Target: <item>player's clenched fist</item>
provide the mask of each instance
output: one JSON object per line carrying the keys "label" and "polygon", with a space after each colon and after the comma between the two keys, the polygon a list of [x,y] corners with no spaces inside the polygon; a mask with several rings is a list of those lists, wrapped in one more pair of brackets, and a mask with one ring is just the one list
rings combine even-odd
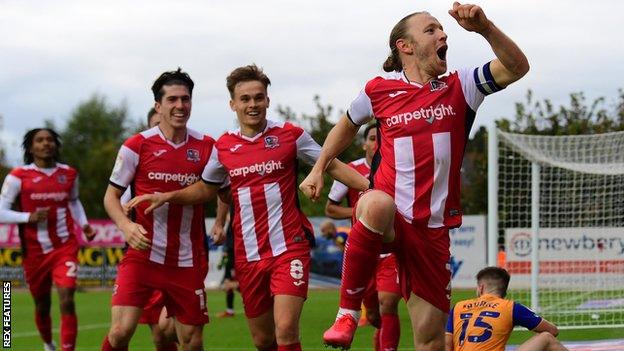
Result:
{"label": "player's clenched fist", "polygon": [[452,9],[448,11],[449,13],[464,29],[482,34],[489,29],[491,22],[487,18],[481,7],[473,4],[461,4],[458,2],[454,2]]}
{"label": "player's clenched fist", "polygon": [[300,185],[299,188],[304,194],[306,197],[310,198],[313,202],[317,201],[321,194],[324,185],[324,181],[322,173],[312,171],[304,180]]}
{"label": "player's clenched fist", "polygon": [[145,250],[149,248],[151,243],[150,242],[145,235],[147,232],[144,227],[134,222],[130,222],[129,224],[121,228],[125,240],[128,244],[131,247],[138,250]]}

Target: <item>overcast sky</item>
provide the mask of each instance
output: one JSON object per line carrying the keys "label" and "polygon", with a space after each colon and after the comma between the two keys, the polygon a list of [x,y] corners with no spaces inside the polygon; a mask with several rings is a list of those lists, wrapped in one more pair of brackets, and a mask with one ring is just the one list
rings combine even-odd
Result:
{"label": "overcast sky", "polygon": [[[159,73],[180,66],[190,74],[196,83],[190,127],[217,137],[224,131],[235,127],[234,115],[229,108],[225,77],[235,67],[255,62],[264,69],[274,84],[268,89],[272,108],[269,117],[278,118],[275,109],[278,105],[290,106],[296,113],[315,113],[312,97],[319,93],[323,102],[333,105],[337,111],[346,108],[368,79],[377,74],[388,52],[387,38],[393,25],[402,17],[414,11],[427,10],[441,22],[449,38],[449,69],[483,64],[494,57],[486,41],[478,35],[464,31],[446,12],[453,2],[378,0],[340,1],[336,0],[188,1],[135,0],[131,1],[52,1],[0,0],[0,114],[4,119],[2,141],[9,152],[8,159],[13,165],[20,162],[19,142],[27,129],[41,126],[46,118],[63,128],[74,107],[95,93],[105,95],[112,104],[127,103],[130,118],[139,121],[153,104],[150,86]],[[532,89],[537,99],[550,98],[556,103],[567,103],[569,92],[584,91],[588,97],[606,96],[613,103],[619,88],[624,87],[623,1],[580,1],[488,0],[479,2],[488,17],[523,49],[530,61],[531,70],[525,78],[485,101],[477,115],[477,124],[489,124],[500,116],[513,117],[515,101],[523,101],[527,89]]]}

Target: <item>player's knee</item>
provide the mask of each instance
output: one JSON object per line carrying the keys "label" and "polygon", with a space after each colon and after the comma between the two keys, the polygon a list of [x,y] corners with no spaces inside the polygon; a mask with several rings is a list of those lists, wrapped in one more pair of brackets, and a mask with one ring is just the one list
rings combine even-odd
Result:
{"label": "player's knee", "polygon": [[253,342],[255,347],[259,350],[268,350],[272,348],[272,347],[275,343],[275,339],[273,335],[269,335],[262,333],[254,333],[252,336]]}
{"label": "player's knee", "polygon": [[358,204],[357,217],[362,220],[375,229],[382,231],[385,231],[389,225],[393,222],[394,214],[396,209],[395,207],[394,200],[387,194],[381,191],[373,191],[368,193],[362,198]]}
{"label": "player's knee", "polygon": [[276,326],[275,332],[278,344],[290,344],[298,342],[299,340],[298,326],[296,322],[291,321],[287,320],[285,321],[277,321]]}
{"label": "player's knee", "polygon": [[380,310],[381,314],[397,314],[398,312],[398,305],[399,299],[392,296],[382,296],[379,301],[380,303]]}
{"label": "player's knee", "polygon": [[128,344],[132,336],[133,332],[132,328],[128,328],[121,325],[112,325],[108,335],[109,343],[110,341],[111,346],[116,347],[122,347]]}
{"label": "player's knee", "polygon": [[64,297],[60,302],[60,310],[62,314],[74,314],[75,312],[75,303],[73,297]]}
{"label": "player's knee", "polygon": [[432,329],[432,325],[427,321],[421,319],[413,326],[414,334],[414,339],[415,349],[419,350],[428,351],[444,351],[445,346],[444,341],[444,334],[443,330],[439,332]]}

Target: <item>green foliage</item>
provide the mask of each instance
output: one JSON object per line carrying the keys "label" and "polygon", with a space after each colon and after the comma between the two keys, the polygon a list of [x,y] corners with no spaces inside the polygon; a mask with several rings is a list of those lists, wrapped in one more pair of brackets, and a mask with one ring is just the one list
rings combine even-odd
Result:
{"label": "green foliage", "polygon": [[127,120],[127,107],[123,102],[118,106],[112,106],[108,104],[104,96],[94,95],[92,97],[81,103],[75,108],[65,129],[60,132],[63,144],[62,157],[64,162],[78,169],[80,176],[80,197],[89,218],[107,218],[102,204],[102,201],[118,149],[128,135]]}
{"label": "green foliage", "polygon": [[[303,113],[299,116],[289,106],[278,106],[277,111],[278,115],[285,120],[296,124],[304,128],[312,136],[315,141],[322,146],[329,132],[336,125],[330,119],[334,108],[330,104],[324,105],[321,101],[320,97],[317,95],[313,98],[317,112],[311,115]],[[305,214],[309,216],[324,216],[324,210],[325,204],[333,179],[325,174],[325,185],[320,200],[315,203],[311,201],[301,193],[299,193],[300,205]],[[362,145],[363,139],[358,137],[353,142],[345,151],[338,156],[341,161],[347,163],[364,156]],[[302,182],[311,169],[311,166],[303,163],[299,163],[298,174],[298,184]],[[338,115],[343,116],[342,110]]]}
{"label": "green foliage", "polygon": [[605,97],[598,97],[589,103],[583,92],[575,92],[570,94],[570,100],[567,106],[562,105],[556,108],[548,98],[541,101],[535,101],[532,91],[528,90],[524,102],[516,102],[516,113],[514,121],[503,119],[497,122],[498,127],[503,130],[516,133],[550,135],[575,135],[604,133],[624,130],[624,90],[619,88],[615,103],[609,104]]}
{"label": "green foliage", "polygon": [[[531,90],[527,91],[525,101],[516,103],[516,112],[513,120],[502,118],[496,121],[497,127],[502,130],[515,133],[545,135],[572,135],[606,133],[624,130],[624,90],[619,89],[615,103],[609,103],[605,97],[599,97],[589,102],[583,92],[570,93],[569,104],[556,107],[549,99],[536,101]],[[487,214],[487,130],[482,126],[468,143],[462,167],[462,203],[465,214]]]}

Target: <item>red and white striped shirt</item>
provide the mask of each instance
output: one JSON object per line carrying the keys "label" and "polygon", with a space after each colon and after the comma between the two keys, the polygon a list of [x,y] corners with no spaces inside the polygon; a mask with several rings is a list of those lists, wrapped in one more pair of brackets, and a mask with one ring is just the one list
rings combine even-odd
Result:
{"label": "red and white striped shirt", "polygon": [[[165,138],[157,126],[133,136],[126,141],[119,151],[115,166],[110,179],[111,184],[123,190],[130,186],[134,196],[179,190],[198,181],[213,149],[214,139],[187,128],[187,139],[179,144],[175,144]],[[137,250],[129,247],[125,258],[136,258],[170,266],[187,267],[198,267],[205,258],[204,238],[205,234],[203,205],[179,205],[167,203],[146,215],[144,211],[148,204],[143,202],[134,210],[135,222],[143,226],[147,232],[146,237],[152,242],[149,250]]]}
{"label": "red and white striped shirt", "polygon": [[297,158],[312,165],[319,156],[320,146],[303,129],[286,122],[276,122],[269,120],[264,131],[252,138],[246,137],[238,131],[227,132],[217,140],[214,150],[201,178],[208,183],[222,184],[228,176],[231,184],[234,212],[233,222],[235,257],[236,261],[255,261],[280,255],[288,250],[310,248],[303,227],[309,227],[307,219],[298,207],[297,190]]}
{"label": "red and white striped shirt", "polygon": [[348,111],[349,118],[357,125],[362,125],[374,117],[378,122],[381,161],[378,168],[374,170],[373,186],[393,196],[399,213],[410,223],[420,223],[432,228],[446,227],[451,228],[461,226],[460,191],[460,169],[469,132],[475,117],[475,112],[485,96],[501,89],[494,83],[488,64],[474,69],[463,69],[432,81],[423,86],[408,81],[403,72],[394,72],[371,79],[352,103]]}
{"label": "red and white striped shirt", "polygon": [[[44,169],[31,164],[13,169],[5,179],[2,189],[0,204],[0,222],[20,223],[20,234],[27,256],[47,254],[64,245],[77,245],[74,229],[74,219],[82,226],[88,224],[82,205],[78,199],[78,174],[76,170],[68,165],[57,163],[56,167]],[[27,223],[31,212],[48,207],[48,214],[47,221],[35,223]],[[21,212],[10,210],[13,204],[18,197]]]}
{"label": "red and white striped shirt", "polygon": [[[341,182],[334,180],[328,196],[329,200],[339,204],[346,196],[349,208],[354,206],[358,200],[360,191],[356,190],[358,189],[349,188]],[[367,163],[366,158],[363,158],[352,161],[348,165],[353,168],[364,177],[368,178],[370,173],[370,165]]]}

